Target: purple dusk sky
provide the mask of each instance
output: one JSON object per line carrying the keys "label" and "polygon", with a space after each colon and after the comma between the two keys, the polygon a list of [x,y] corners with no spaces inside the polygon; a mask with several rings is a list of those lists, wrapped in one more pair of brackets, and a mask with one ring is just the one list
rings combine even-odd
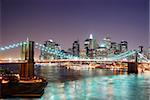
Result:
{"label": "purple dusk sky", "polygon": [[83,46],[83,41],[92,33],[95,38],[96,38],[98,43],[106,36],[106,33],[109,33],[113,41],[118,42],[118,43],[122,40],[127,40],[129,44],[129,49],[135,49],[139,45],[143,45],[144,47],[148,47],[149,39],[148,40],[149,34],[149,0],[1,0],[1,27],[2,31],[0,32],[1,36],[0,35],[1,42],[0,47],[11,43],[15,43],[21,41],[25,41],[28,36],[30,39],[40,43],[43,43],[45,40],[52,39],[62,46],[63,50],[73,46],[72,45],[73,41],[78,39]]}

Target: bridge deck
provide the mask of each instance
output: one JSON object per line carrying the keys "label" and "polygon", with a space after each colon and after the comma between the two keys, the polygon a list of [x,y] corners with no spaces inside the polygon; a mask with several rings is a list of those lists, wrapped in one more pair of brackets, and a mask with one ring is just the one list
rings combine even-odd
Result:
{"label": "bridge deck", "polygon": [[0,64],[23,64],[28,62],[25,60],[11,60],[13,61],[7,60],[0,60]]}

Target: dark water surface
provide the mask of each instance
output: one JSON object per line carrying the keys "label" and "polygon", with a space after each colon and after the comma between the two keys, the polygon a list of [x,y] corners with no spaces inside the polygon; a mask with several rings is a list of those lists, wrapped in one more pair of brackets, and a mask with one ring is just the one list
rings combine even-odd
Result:
{"label": "dark water surface", "polygon": [[146,73],[135,75],[137,74],[131,74],[129,75],[125,73],[114,72],[112,71],[99,69],[89,70],[81,70],[83,71],[75,70],[77,71],[67,69],[62,67],[52,66],[43,66],[39,67],[36,67],[35,74],[45,77],[48,81],[48,85],[45,89],[45,91],[44,95],[40,98],[11,98],[14,100],[23,100],[21,99],[28,100],[150,100],[150,73]]}
{"label": "dark water surface", "polygon": [[102,69],[90,70],[78,71],[68,70],[64,68],[53,66],[43,66],[42,65],[41,70],[37,70],[38,74],[44,76],[48,81],[49,82],[46,88],[45,87],[45,92],[43,96],[38,99],[43,100],[150,100],[150,74],[147,73],[135,75],[136,74],[131,74],[129,75],[125,74],[119,75],[121,74],[115,75],[114,75],[112,71],[100,70]]}

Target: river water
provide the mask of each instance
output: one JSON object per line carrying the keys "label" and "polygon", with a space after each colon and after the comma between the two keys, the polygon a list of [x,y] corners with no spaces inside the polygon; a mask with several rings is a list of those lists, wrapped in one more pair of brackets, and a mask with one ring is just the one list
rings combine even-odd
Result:
{"label": "river water", "polygon": [[135,75],[137,74],[131,74],[129,75],[125,73],[120,74],[115,73],[111,71],[98,69],[90,70],[86,70],[78,71],[80,70],[73,71],[75,70],[69,70],[61,67],[53,66],[43,66],[42,65],[41,70],[37,69],[36,72],[38,75],[43,76],[48,79],[48,84],[46,88],[45,87],[45,92],[43,96],[38,99],[43,100],[122,100],[150,100],[150,74],[146,73]]}

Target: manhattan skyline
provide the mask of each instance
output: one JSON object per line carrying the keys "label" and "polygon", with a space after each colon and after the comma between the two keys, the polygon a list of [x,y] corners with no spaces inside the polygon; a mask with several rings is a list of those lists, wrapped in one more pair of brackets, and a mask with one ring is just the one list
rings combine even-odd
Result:
{"label": "manhattan skyline", "polygon": [[104,0],[75,0],[77,1],[64,0],[60,1],[56,0],[24,0],[26,1],[20,0],[1,0],[1,44],[2,46],[21,41],[25,41],[28,36],[32,40],[42,43],[48,39],[52,39],[62,46],[62,49],[67,49],[71,47],[74,40],[79,39],[81,45],[83,42],[91,33],[95,37],[99,44],[106,35],[107,32],[113,40],[111,41],[119,42],[122,40],[128,41],[129,45],[129,49],[135,49],[138,45],[142,45],[147,48],[148,47],[149,39],[148,40],[149,34],[149,0],[110,0],[112,1]]}

